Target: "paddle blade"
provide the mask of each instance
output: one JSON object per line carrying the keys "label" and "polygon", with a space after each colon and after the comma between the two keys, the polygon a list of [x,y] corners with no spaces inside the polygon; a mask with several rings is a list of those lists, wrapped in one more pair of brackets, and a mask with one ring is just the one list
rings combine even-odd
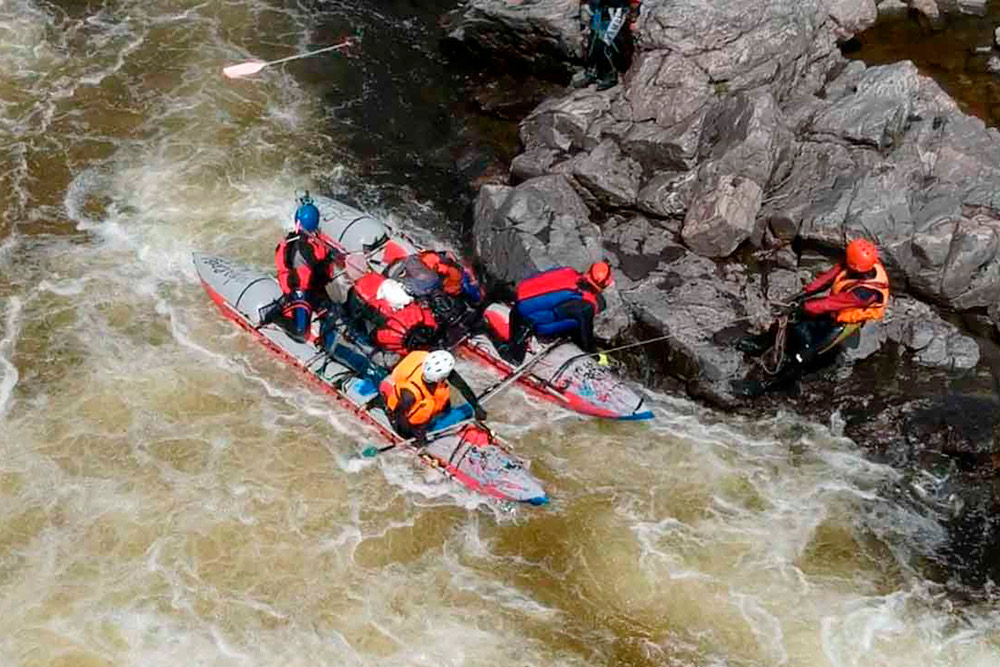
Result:
{"label": "paddle blade", "polygon": [[361,457],[370,458],[375,457],[379,453],[379,449],[374,446],[370,446],[361,451]]}
{"label": "paddle blade", "polygon": [[250,61],[230,66],[223,68],[223,74],[229,78],[239,78],[255,74],[264,68],[267,63],[260,61]]}

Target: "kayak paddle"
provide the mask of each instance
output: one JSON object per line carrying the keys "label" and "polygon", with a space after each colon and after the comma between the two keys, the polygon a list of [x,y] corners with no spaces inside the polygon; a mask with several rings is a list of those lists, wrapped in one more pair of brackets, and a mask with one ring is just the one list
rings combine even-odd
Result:
{"label": "kayak paddle", "polygon": [[223,68],[223,74],[228,78],[240,78],[252,75],[257,73],[266,67],[273,65],[303,58],[329,51],[341,49],[354,44],[354,39],[347,39],[342,42],[337,44],[304,53],[266,62],[258,60],[253,60],[229,66]]}

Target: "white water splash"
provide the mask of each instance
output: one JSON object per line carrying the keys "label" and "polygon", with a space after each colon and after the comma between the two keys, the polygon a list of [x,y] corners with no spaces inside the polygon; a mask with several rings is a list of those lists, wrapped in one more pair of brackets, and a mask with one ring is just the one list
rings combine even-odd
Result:
{"label": "white water splash", "polygon": [[7,303],[5,315],[4,335],[0,342],[0,423],[9,409],[14,388],[18,382],[19,374],[17,368],[11,361],[11,357],[19,329],[19,320],[22,309],[22,301],[17,297],[11,297]]}

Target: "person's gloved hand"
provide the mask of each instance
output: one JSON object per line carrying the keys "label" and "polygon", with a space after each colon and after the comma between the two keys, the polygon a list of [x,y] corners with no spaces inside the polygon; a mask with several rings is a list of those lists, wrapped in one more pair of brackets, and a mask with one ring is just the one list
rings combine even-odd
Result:
{"label": "person's gloved hand", "polygon": [[481,422],[486,420],[487,416],[485,409],[477,405],[474,409],[474,415],[476,420]]}

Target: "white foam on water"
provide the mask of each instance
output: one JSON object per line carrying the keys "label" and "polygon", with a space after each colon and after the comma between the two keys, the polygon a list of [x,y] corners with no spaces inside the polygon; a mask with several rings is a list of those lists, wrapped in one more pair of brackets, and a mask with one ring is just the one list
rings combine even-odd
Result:
{"label": "white foam on water", "polygon": [[[969,634],[952,622],[944,594],[930,595],[913,569],[913,555],[933,550],[944,538],[943,529],[930,518],[884,498],[881,491],[899,481],[898,472],[865,459],[849,440],[835,437],[822,427],[803,423],[782,414],[769,423],[751,424],[752,436],[738,422],[715,424],[659,410],[650,430],[678,439],[673,450],[639,448],[629,441],[620,456],[628,458],[641,451],[648,467],[676,471],[643,494],[618,484],[618,513],[632,525],[645,576],[628,584],[621,595],[634,596],[639,608],[688,609],[688,618],[697,618],[714,607],[714,625],[740,637],[743,624],[757,646],[732,645],[721,654],[772,664],[893,665],[966,664],[967,655],[998,657],[999,651],[987,638],[996,633],[995,618],[982,617],[982,609],[970,611],[984,631]],[[848,558],[844,565],[820,559],[815,540],[833,527],[830,539],[856,534],[861,541],[844,548],[865,549],[865,534],[879,540],[895,558],[898,575],[874,566],[881,554]],[[676,638],[714,631],[675,612],[669,617]],[[670,497],[688,493],[705,508],[686,516],[695,506],[676,505]],[[706,601],[727,599],[739,613],[739,620]],[[898,587],[895,592],[873,596],[871,592],[888,585]],[[680,510],[686,518],[664,515],[666,505]],[[823,629],[816,635],[803,634],[803,623]],[[935,628],[913,640],[914,628]],[[904,636],[911,646],[900,651]]]}
{"label": "white foam on water", "polygon": [[12,235],[0,242],[0,267],[8,265],[11,260],[14,250],[17,245],[17,237]]}
{"label": "white foam on water", "polygon": [[22,302],[17,296],[8,298],[4,314],[3,336],[0,340],[0,422],[1,424],[10,406],[13,392],[19,378],[17,367],[12,363],[11,358],[19,328],[19,320],[22,310]]}

